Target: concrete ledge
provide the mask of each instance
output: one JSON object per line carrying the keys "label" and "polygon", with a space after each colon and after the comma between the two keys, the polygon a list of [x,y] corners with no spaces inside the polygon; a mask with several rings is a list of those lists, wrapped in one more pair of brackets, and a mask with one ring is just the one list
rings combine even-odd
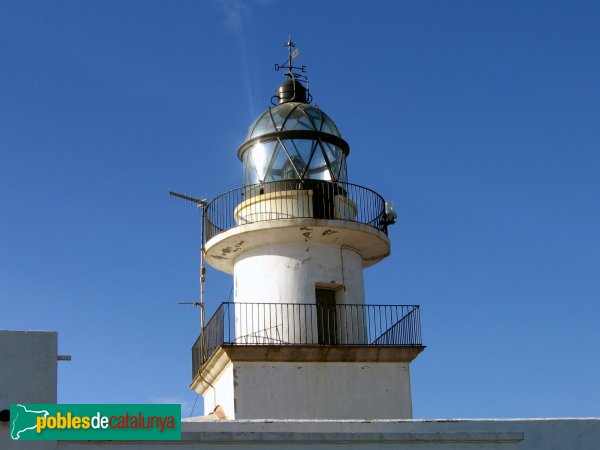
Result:
{"label": "concrete ledge", "polygon": [[200,373],[196,375],[190,384],[190,388],[202,394],[212,384],[227,365],[232,362],[355,362],[359,363],[376,362],[410,362],[414,359],[424,350],[425,346],[390,347],[382,346],[331,346],[309,345],[221,345],[213,354],[203,366]]}
{"label": "concrete ledge", "polygon": [[425,450],[498,449],[546,450],[551,449],[588,450],[600,448],[600,418],[487,419],[372,420],[262,420],[200,421],[198,417],[182,420],[182,441],[58,441],[58,449],[115,450],[144,450],[148,448],[188,450],[242,448],[253,450],[282,447],[295,449],[318,448],[335,450],[341,448],[371,449],[380,448],[417,448]]}
{"label": "concrete ledge", "polygon": [[255,441],[274,443],[297,442],[333,442],[340,443],[363,442],[371,443],[382,442],[406,442],[467,443],[514,443],[524,440],[524,434],[520,432],[477,432],[473,433],[465,432],[419,433],[371,433],[367,432],[357,433],[315,433],[283,432],[246,432],[230,433],[208,432],[183,432],[182,441],[238,442]]}
{"label": "concrete ledge", "polygon": [[236,258],[247,251],[266,245],[303,242],[332,244],[351,247],[361,255],[363,262],[363,267],[368,267],[383,259],[390,254],[390,242],[386,234],[379,230],[368,225],[347,220],[329,219],[310,219],[290,218],[292,219],[269,220],[237,226],[216,235],[206,243],[206,261],[215,268],[226,273],[232,274]]}
{"label": "concrete ledge", "polygon": [[221,348],[232,361],[239,361],[254,362],[258,361],[279,362],[411,362],[418,354],[424,350],[425,346],[415,346],[397,347],[360,345],[344,346],[300,345],[222,345]]}

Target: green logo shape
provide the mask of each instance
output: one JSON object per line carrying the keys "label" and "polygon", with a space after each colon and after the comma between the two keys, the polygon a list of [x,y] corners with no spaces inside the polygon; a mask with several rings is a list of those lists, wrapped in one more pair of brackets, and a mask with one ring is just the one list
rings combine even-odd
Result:
{"label": "green logo shape", "polygon": [[181,440],[181,405],[177,404],[10,404],[10,435],[12,440]]}
{"label": "green logo shape", "polygon": [[15,440],[19,440],[25,432],[36,429],[37,425],[37,417],[47,417],[50,413],[46,410],[35,410],[29,409],[24,405],[19,404],[15,405],[11,405],[10,422],[11,439]]}

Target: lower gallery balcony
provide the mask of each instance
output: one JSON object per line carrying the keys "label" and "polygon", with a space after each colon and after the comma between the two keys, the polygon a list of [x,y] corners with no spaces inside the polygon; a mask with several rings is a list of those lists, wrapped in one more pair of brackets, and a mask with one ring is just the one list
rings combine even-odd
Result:
{"label": "lower gallery balcony", "polygon": [[209,365],[219,350],[233,352],[241,358],[245,352],[248,358],[270,358],[292,360],[310,360],[323,358],[327,361],[345,360],[364,357],[369,352],[378,360],[413,360],[423,349],[420,326],[419,305],[353,305],[347,304],[327,305],[284,303],[257,303],[227,302],[221,304],[192,347],[192,376],[194,380],[205,366]]}
{"label": "lower gallery balcony", "polygon": [[421,340],[419,307],[414,305],[399,305],[264,303],[221,303],[192,348],[192,366],[193,370],[191,388],[203,396],[205,413],[220,406],[228,419],[357,419],[412,418],[412,407],[409,368],[410,363],[424,348]]}

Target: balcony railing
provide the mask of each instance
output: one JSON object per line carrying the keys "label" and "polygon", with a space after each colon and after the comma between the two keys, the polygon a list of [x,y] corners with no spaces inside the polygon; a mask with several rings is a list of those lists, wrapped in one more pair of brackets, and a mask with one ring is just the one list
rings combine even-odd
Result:
{"label": "balcony railing", "polygon": [[242,187],[228,192],[217,197],[209,203],[206,209],[206,239],[209,240],[216,235],[231,228],[241,225],[272,220],[307,218],[342,220],[365,224],[387,233],[387,223],[385,219],[385,201],[379,194],[367,188],[355,184],[313,180],[287,180]]}
{"label": "balcony railing", "polygon": [[420,326],[419,305],[329,305],[278,303],[254,303],[229,302],[221,304],[204,329],[192,348],[193,378],[206,362],[221,345],[270,345],[274,346],[293,345],[359,346],[380,346],[405,347],[422,345]]}

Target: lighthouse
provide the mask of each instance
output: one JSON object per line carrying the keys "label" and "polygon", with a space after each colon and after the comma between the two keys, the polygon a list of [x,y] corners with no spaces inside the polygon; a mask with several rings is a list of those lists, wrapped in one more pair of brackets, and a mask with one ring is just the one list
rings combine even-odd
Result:
{"label": "lighthouse", "polygon": [[385,302],[366,302],[363,271],[390,255],[388,228],[397,219],[393,206],[371,188],[350,183],[347,163],[351,148],[330,116],[312,103],[305,67],[296,65],[297,52],[291,40],[287,42],[287,62],[274,68],[284,71],[284,79],[271,100],[272,105],[250,125],[246,138],[237,151],[243,170],[243,185],[204,203],[203,257],[210,266],[233,276],[234,301],[222,303],[206,323],[192,349],[192,388],[204,397],[204,410],[208,412],[220,405],[228,419],[397,419],[412,418],[409,363],[423,350],[420,331],[419,307],[415,305],[392,305]]}

